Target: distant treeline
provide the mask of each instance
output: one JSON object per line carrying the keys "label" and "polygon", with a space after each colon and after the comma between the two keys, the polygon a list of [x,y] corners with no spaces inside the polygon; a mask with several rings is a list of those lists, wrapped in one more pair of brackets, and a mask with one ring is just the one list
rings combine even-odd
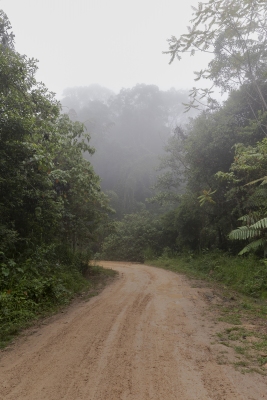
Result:
{"label": "distant treeline", "polygon": [[[156,168],[159,162],[159,156],[164,154],[164,147],[177,125],[183,124],[189,117],[183,113],[184,109],[182,103],[188,101],[188,96],[186,92],[173,89],[166,91],[162,91],[155,85],[138,84],[131,89],[123,89],[117,94],[99,85],[91,85],[87,87],[77,87],[66,89],[62,100],[63,112],[67,113],[72,120],[82,122],[91,136],[91,144],[95,147],[96,151],[91,161],[101,180],[101,187],[110,197],[112,206],[116,211],[116,217],[120,218],[125,214],[138,211],[147,207],[145,200],[153,195],[152,187],[155,183],[157,175]],[[190,114],[195,115],[196,111]]]}

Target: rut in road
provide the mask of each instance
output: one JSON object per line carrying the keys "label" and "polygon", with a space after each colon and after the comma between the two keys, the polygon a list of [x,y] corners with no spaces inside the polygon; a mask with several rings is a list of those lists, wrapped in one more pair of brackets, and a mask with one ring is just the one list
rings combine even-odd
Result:
{"label": "rut in road", "polygon": [[47,320],[47,324],[37,329],[30,335],[20,338],[9,350],[1,352],[0,363],[0,400],[133,400],[184,400],[235,399],[252,400],[267,399],[267,384],[264,377],[255,374],[243,375],[236,371],[229,365],[219,365],[216,360],[221,345],[211,345],[214,328],[208,318],[203,315],[207,307],[196,288],[192,288],[184,277],[164,270],[137,264],[109,262],[102,262],[104,266],[110,267],[119,271],[119,277],[98,296],[87,302],[81,302],[70,307],[64,312]]}

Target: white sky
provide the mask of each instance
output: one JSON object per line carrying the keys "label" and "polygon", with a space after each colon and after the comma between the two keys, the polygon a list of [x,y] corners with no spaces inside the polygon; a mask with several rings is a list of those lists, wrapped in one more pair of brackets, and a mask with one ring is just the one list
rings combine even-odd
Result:
{"label": "white sky", "polygon": [[4,10],[11,22],[15,38],[16,49],[21,53],[39,59],[39,69],[37,78],[45,83],[49,90],[57,93],[57,98],[61,97],[63,89],[67,87],[88,85],[92,83],[98,83],[118,92],[123,87],[131,87],[138,83],[155,84],[162,89],[166,90],[172,87],[184,89],[189,89],[195,85],[193,71],[201,69],[207,64],[207,58],[197,56],[184,58],[169,65],[169,56],[161,54],[163,50],[168,50],[167,38],[185,33],[192,15],[191,4],[196,5],[198,0],[183,1],[179,0],[0,0],[0,8]]}

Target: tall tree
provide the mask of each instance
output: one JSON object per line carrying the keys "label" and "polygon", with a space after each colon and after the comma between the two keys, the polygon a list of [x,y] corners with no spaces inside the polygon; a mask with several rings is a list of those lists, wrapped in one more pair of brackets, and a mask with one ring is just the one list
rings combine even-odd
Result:
{"label": "tall tree", "polygon": [[7,47],[11,49],[14,49],[14,38],[15,36],[12,31],[11,32],[12,27],[9,20],[7,16],[2,9],[1,11],[0,9],[0,42],[3,48],[5,48]]}
{"label": "tall tree", "polygon": [[[82,124],[70,120],[67,116],[62,114],[59,103],[43,84],[38,83],[35,78],[37,67],[36,61],[20,55],[12,45],[14,36],[10,36],[10,45],[0,44],[0,173],[0,255],[9,258],[25,257],[30,252],[34,252],[38,246],[45,246],[61,244],[75,248],[78,242],[83,245],[89,245],[99,220],[107,212],[107,198],[100,190],[99,180],[90,163],[83,158],[83,152],[94,152],[88,142],[90,138],[84,131]],[[0,13],[0,24],[4,33],[10,26],[6,16]]]}

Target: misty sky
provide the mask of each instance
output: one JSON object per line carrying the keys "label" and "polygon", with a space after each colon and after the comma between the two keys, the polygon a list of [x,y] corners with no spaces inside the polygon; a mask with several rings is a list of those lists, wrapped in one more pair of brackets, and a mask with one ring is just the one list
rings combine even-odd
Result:
{"label": "misty sky", "polygon": [[131,87],[138,83],[155,84],[165,90],[172,87],[186,89],[190,89],[194,84],[194,78],[193,71],[200,69],[207,64],[207,59],[199,56],[184,58],[181,62],[176,61],[172,65],[168,65],[169,57],[161,52],[168,49],[167,39],[172,35],[178,36],[187,31],[186,27],[189,23],[192,13],[191,5],[196,5],[198,0],[183,1],[178,0],[0,0],[0,6],[9,17],[16,37],[16,48],[19,52],[38,59],[39,63],[38,80],[43,81],[50,90],[57,93],[57,98],[61,97],[63,89],[67,87],[88,85],[92,83],[98,83],[118,92],[123,87]]}

